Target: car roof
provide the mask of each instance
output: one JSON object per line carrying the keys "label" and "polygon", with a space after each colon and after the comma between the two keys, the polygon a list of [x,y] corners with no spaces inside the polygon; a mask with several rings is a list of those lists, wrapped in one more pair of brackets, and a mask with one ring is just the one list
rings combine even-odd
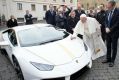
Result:
{"label": "car roof", "polygon": [[21,31],[23,30],[32,28],[37,27],[47,27],[52,25],[49,24],[34,24],[30,25],[27,25],[19,26],[11,28],[12,30],[13,28],[16,32]]}

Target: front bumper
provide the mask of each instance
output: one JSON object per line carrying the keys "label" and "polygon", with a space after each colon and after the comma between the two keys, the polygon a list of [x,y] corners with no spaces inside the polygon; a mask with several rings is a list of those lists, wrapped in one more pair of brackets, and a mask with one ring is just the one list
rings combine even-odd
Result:
{"label": "front bumper", "polygon": [[[35,67],[29,63],[30,64],[27,64],[21,65],[21,67],[25,80],[36,80],[45,79],[58,78],[63,77],[70,76],[75,73],[77,72],[90,63],[91,59],[91,57],[90,57],[85,53],[79,58],[77,58],[73,60],[73,61],[69,63],[56,66],[54,68],[52,71],[41,71],[39,70]],[[22,61],[19,62],[22,63]],[[24,61],[23,62],[24,64]]]}

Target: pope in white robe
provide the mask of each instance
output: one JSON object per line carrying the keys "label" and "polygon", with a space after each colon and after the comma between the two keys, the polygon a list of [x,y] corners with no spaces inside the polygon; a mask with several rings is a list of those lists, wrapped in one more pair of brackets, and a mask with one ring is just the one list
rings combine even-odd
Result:
{"label": "pope in white robe", "polygon": [[100,57],[105,55],[106,53],[106,47],[101,37],[101,33],[100,28],[101,25],[99,24],[95,18],[88,17],[84,14],[83,13],[80,17],[80,21],[79,21],[74,29],[74,32],[72,36],[71,35],[71,39],[76,38],[78,34],[82,35],[83,36],[83,40],[88,46],[91,50],[92,54],[92,60],[94,60]]}

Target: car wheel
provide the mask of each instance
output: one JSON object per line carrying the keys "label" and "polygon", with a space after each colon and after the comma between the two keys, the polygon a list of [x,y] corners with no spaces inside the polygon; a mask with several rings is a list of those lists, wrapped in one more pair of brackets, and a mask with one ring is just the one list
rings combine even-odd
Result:
{"label": "car wheel", "polygon": [[3,55],[8,56],[6,50],[5,49],[1,49],[0,47],[0,53]]}
{"label": "car wheel", "polygon": [[20,66],[16,58],[13,58],[14,67],[17,73],[18,77],[19,80],[24,80],[23,74],[21,70]]}
{"label": "car wheel", "polygon": [[90,60],[89,65],[88,63],[87,68],[91,69],[92,65],[92,60]]}

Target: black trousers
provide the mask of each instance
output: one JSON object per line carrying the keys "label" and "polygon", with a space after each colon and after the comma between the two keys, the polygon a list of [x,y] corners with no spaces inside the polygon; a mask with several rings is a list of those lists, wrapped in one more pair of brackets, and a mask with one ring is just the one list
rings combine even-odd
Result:
{"label": "black trousers", "polygon": [[[117,47],[118,41],[118,37],[113,35],[107,34],[106,38],[107,46],[107,60],[110,62],[114,62],[116,58],[117,52]],[[117,35],[116,33],[115,35]]]}
{"label": "black trousers", "polygon": [[103,26],[101,26],[101,35],[104,42],[105,42],[106,38],[106,34],[105,27]]}

